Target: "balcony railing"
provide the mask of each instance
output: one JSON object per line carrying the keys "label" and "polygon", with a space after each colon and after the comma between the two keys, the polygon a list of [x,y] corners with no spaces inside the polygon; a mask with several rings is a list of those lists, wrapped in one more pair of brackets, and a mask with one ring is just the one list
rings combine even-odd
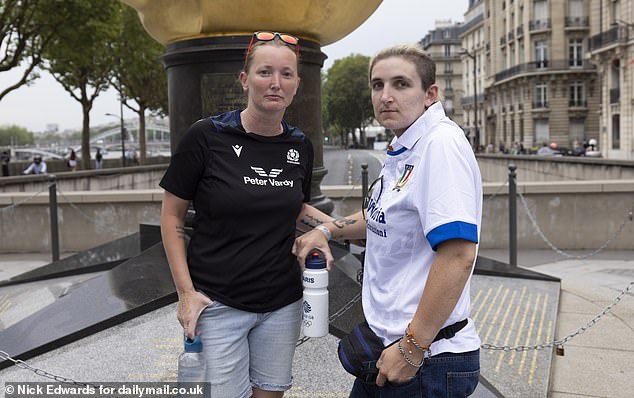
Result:
{"label": "balcony railing", "polygon": [[581,107],[586,108],[587,106],[587,100],[583,99],[570,99],[569,102],[569,107]]}
{"label": "balcony railing", "polygon": [[532,32],[542,30],[546,30],[551,28],[551,20],[549,19],[545,19],[541,20],[533,20],[529,21],[529,31]]}
{"label": "balcony railing", "polygon": [[533,101],[532,105],[533,109],[541,109],[548,108],[548,101]]}
{"label": "balcony railing", "polygon": [[612,88],[614,89],[610,89],[610,104],[614,104],[619,103],[620,99],[620,88]]}
{"label": "balcony railing", "polygon": [[[474,96],[463,96],[461,99],[461,104],[464,105],[468,105],[473,104],[474,100]],[[477,94],[477,100],[479,104],[485,100],[485,96],[483,94],[479,94],[478,96]]]}
{"label": "balcony railing", "polygon": [[[516,65],[496,74],[495,79],[496,82],[510,78],[514,76],[526,73],[545,72],[559,71],[561,70],[570,71],[570,61],[566,60],[542,60],[540,61],[534,61],[527,63]],[[584,70],[595,70],[597,66],[592,64],[587,60],[583,60],[580,66],[574,68],[575,71]]]}
{"label": "balcony railing", "polygon": [[443,60],[460,60],[461,56],[459,52],[446,53],[444,52],[431,52],[426,54],[434,60],[442,59]]}
{"label": "balcony railing", "polygon": [[523,26],[523,25],[519,25],[516,29],[516,35],[519,39],[522,35],[523,36],[524,31]]}
{"label": "balcony railing", "polygon": [[589,27],[589,17],[565,17],[565,27]]}
{"label": "balcony railing", "polygon": [[589,43],[589,48],[592,52],[606,46],[617,43],[626,41],[628,36],[627,31],[627,26],[615,26],[607,30],[593,36],[588,39]]}

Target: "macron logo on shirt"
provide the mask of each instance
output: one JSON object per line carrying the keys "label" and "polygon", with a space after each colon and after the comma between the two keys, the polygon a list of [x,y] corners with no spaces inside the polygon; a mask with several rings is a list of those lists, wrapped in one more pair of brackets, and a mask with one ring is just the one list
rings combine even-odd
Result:
{"label": "macron logo on shirt", "polygon": [[237,156],[238,157],[240,157],[241,152],[243,147],[239,145],[233,145],[232,148]]}

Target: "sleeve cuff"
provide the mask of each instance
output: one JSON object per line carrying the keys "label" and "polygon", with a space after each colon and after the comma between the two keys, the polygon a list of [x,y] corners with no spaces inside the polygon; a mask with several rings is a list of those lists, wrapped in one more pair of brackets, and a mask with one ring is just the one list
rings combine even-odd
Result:
{"label": "sleeve cuff", "polygon": [[462,239],[476,243],[478,243],[477,226],[474,224],[457,221],[441,225],[435,228],[428,233],[426,237],[433,251],[436,251],[439,244],[445,241],[453,239]]}

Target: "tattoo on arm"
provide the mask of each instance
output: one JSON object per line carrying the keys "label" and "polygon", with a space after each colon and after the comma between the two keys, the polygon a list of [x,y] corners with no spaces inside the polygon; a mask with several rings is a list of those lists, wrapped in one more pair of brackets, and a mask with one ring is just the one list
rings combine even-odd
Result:
{"label": "tattoo on arm", "polygon": [[347,225],[352,225],[356,223],[358,221],[345,218],[338,218],[334,220],[333,223],[336,227],[342,229]]}
{"label": "tattoo on arm", "polygon": [[300,223],[309,227],[313,228],[318,225],[320,225],[324,223],[323,221],[313,216],[309,215],[305,215],[300,221]]}
{"label": "tattoo on arm", "polygon": [[177,226],[176,229],[178,236],[182,239],[186,239],[187,237],[187,235],[184,227],[182,226]]}

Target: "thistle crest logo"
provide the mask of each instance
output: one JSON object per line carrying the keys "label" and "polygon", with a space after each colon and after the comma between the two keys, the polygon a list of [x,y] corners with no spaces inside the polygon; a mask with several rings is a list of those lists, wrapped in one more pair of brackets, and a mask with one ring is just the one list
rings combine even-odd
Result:
{"label": "thistle crest logo", "polygon": [[299,161],[300,155],[298,151],[294,149],[289,149],[287,153],[287,163],[295,164],[299,164]]}

